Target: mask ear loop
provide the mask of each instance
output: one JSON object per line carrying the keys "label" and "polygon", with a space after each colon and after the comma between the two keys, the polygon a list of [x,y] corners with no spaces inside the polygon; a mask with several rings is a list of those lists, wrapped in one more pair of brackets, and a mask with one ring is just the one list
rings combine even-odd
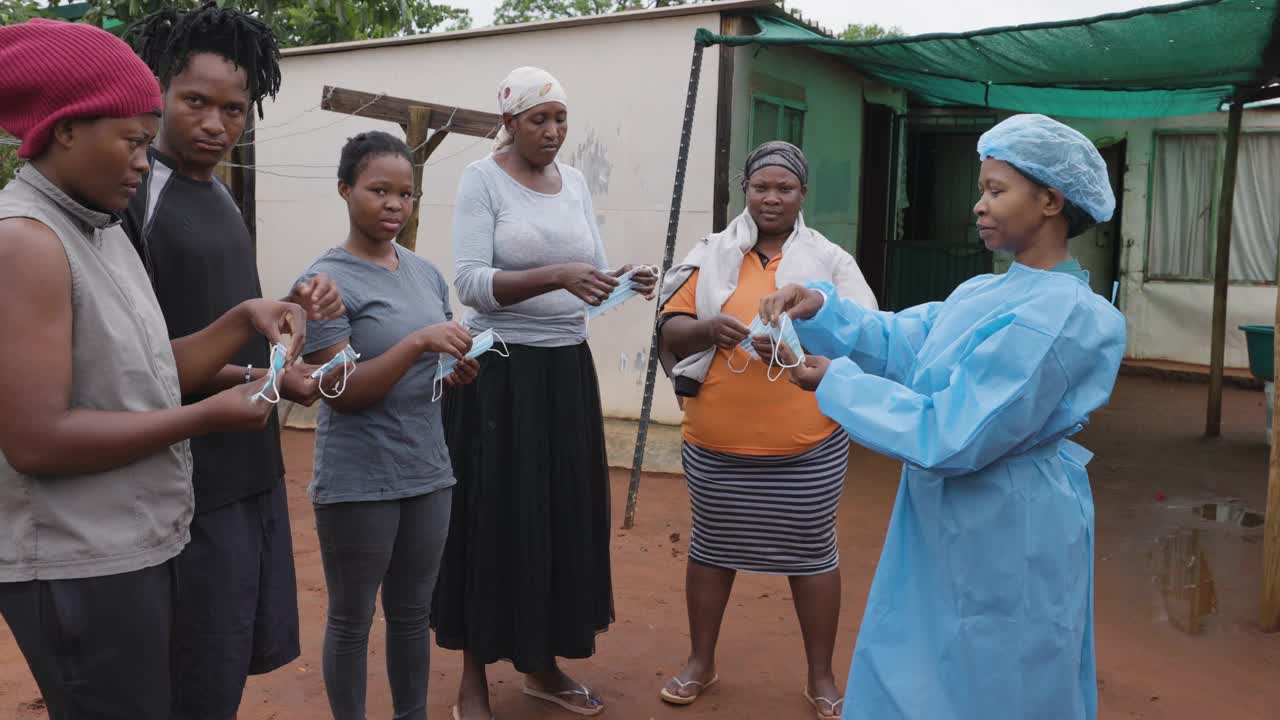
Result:
{"label": "mask ear loop", "polygon": [[[729,351],[729,354],[726,361],[730,371],[736,374],[742,374],[750,367],[751,357],[744,349],[743,351],[740,345],[735,345],[733,349]],[[741,369],[735,368],[733,364],[733,357],[740,349],[747,357],[747,362],[743,365]]]}
{"label": "mask ear loop", "polygon": [[340,396],[345,389],[348,379],[354,372],[356,368],[356,363],[347,353],[348,348],[344,348],[342,352],[343,366],[343,378],[340,384],[336,385],[334,394],[329,394],[325,389],[323,383],[323,375],[321,375],[319,382],[321,382],[320,391],[323,396],[330,399],[335,399]]}
{"label": "mask ear loop", "polygon": [[[259,392],[253,395],[251,399],[256,400],[261,399],[273,404],[278,404],[280,397],[277,381],[276,358],[280,350],[280,345],[274,345],[271,349],[267,378],[267,382]],[[269,389],[273,391],[275,395],[274,400],[266,394]]]}
{"label": "mask ear loop", "polygon": [[[767,372],[771,382],[776,382],[777,379],[781,378],[787,369],[798,367],[802,363],[799,359],[799,353],[792,347],[792,352],[796,355],[797,361],[791,364],[785,364],[779,361],[778,356],[778,347],[783,344],[782,338],[783,336],[784,323],[788,325],[792,322],[788,314],[783,313],[779,321],[778,328],[778,338],[774,339],[771,332],[770,336],[773,348],[770,364],[770,368]],[[782,369],[776,376],[772,374],[772,368],[776,366]]]}
{"label": "mask ear loop", "polygon": [[490,348],[490,351],[494,352],[505,358],[509,358],[510,356],[509,350],[506,343],[496,331],[489,330],[490,332],[495,339],[502,345],[502,350],[500,351],[493,347]]}
{"label": "mask ear loop", "polygon": [[433,381],[433,390],[432,403],[439,401],[443,395],[445,376],[443,362],[438,359],[438,370],[436,376]]}

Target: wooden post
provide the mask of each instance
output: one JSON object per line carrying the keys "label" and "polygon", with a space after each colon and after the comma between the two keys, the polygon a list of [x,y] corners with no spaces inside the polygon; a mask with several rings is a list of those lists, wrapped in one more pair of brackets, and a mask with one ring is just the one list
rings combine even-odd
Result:
{"label": "wooden post", "polygon": [[[1263,592],[1261,628],[1266,633],[1280,632],[1280,411],[1280,403],[1275,403],[1272,418],[1272,439],[1269,468],[1269,485],[1265,514]],[[1280,357],[1280,292],[1277,292],[1275,325],[1277,329],[1273,351]]]}
{"label": "wooden post", "polygon": [[[716,140],[713,182],[713,211],[712,232],[722,232],[728,224],[728,209],[731,201],[730,172],[734,78],[734,63],[736,48],[728,44],[722,44],[719,48],[716,125]],[[741,21],[737,16],[722,16],[720,31],[722,35],[730,36],[739,34]]]}
{"label": "wooden post", "polygon": [[409,121],[406,127],[406,142],[413,151],[414,204],[408,219],[397,239],[400,245],[412,251],[416,251],[416,241],[419,218],[420,203],[423,192],[423,165],[426,161],[427,146],[431,109],[417,105],[409,107]]}
{"label": "wooden post", "polygon": [[1233,205],[1239,144],[1242,121],[1243,103],[1236,101],[1230,106],[1226,154],[1224,161],[1218,216],[1216,247],[1214,297],[1212,319],[1211,356],[1208,405],[1205,436],[1212,438],[1220,437],[1224,365],[1227,301],[1228,297],[1230,245],[1233,216]]}

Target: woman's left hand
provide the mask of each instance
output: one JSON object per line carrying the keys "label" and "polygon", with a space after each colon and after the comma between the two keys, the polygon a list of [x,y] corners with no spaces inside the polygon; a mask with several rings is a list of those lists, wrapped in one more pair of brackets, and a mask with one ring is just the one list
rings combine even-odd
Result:
{"label": "woman's left hand", "polygon": [[[653,300],[658,277],[649,266],[641,266],[631,277],[636,292],[644,296],[646,300]],[[618,277],[638,267],[634,265],[626,265],[613,273],[614,277]]]}
{"label": "woman's left hand", "polygon": [[822,381],[831,362],[829,358],[819,356],[807,355],[803,363],[790,370],[791,376],[790,381],[801,388],[808,391],[815,391]]}
{"label": "woman's left hand", "polygon": [[449,386],[454,386],[470,384],[478,377],[480,367],[478,361],[474,358],[463,358],[455,364],[453,370],[444,380],[445,384]]}

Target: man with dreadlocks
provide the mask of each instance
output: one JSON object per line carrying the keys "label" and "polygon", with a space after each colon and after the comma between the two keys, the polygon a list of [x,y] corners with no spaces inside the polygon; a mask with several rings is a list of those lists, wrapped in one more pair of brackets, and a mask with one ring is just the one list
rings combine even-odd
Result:
{"label": "man with dreadlocks", "polygon": [[[207,1],[193,11],[160,10],[131,27],[126,38],[159,79],[163,94],[163,122],[149,153],[151,171],[129,207],[123,224],[150,275],[171,335],[182,336],[245,299],[262,296],[252,238],[230,193],[214,175],[217,165],[240,140],[249,112],[278,91],[281,79],[277,41],[267,26],[248,14]],[[296,587],[278,422],[274,412],[265,430],[193,439],[195,507],[190,543],[178,559],[180,589],[173,629],[173,702],[175,719],[224,720],[236,716],[247,675],[271,672],[300,655]],[[271,362],[268,344],[257,342],[246,345],[216,379],[186,401],[261,377]],[[306,308],[311,319],[328,319],[343,314],[341,299],[328,277],[316,276],[295,287],[289,298]],[[282,375],[281,397],[308,405],[316,402],[318,387],[306,377],[313,368],[299,363]]]}

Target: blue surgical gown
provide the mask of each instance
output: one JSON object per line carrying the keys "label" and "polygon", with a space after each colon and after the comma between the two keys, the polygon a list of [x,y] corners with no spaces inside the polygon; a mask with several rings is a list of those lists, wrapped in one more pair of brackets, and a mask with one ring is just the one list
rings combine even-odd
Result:
{"label": "blue surgical gown", "polygon": [[821,411],[841,424],[855,442],[904,462],[901,482],[854,652],[843,715],[846,720],[1093,720],[1098,715],[1093,633],[1093,504],[1085,466],[1092,455],[1068,440],[1110,396],[1125,347],[1125,321],[1119,312],[1089,288],[1083,273],[1042,271],[1015,264],[1005,275],[974,277],[945,300],[896,313],[874,312],[836,296],[828,283],[813,284],[828,297],[820,313],[795,325],[806,351],[834,359],[816,392]]}

